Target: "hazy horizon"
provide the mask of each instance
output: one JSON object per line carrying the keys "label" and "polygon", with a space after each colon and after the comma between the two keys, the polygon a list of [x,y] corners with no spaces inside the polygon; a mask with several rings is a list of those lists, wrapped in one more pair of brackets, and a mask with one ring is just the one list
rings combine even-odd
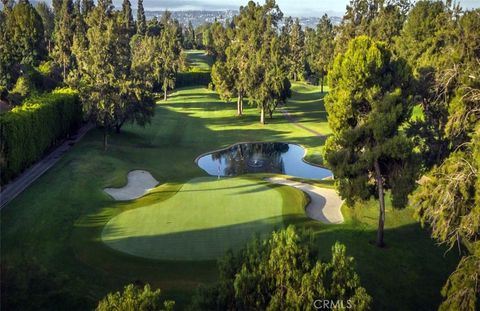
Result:
{"label": "hazy horizon", "polygon": [[[304,0],[300,1],[286,0],[277,0],[278,4],[285,15],[311,17],[319,17],[326,13],[331,16],[343,16],[346,6],[351,1],[347,0]],[[177,11],[200,10],[238,10],[241,5],[246,5],[249,0],[232,0],[228,1],[220,0],[144,0],[144,9],[150,11],[159,11],[166,10]],[[480,8],[480,0],[462,0],[458,1],[464,9]],[[115,7],[121,7],[122,0],[114,0]],[[134,9],[137,5],[137,0],[130,0]],[[256,2],[262,3],[265,1],[261,0]],[[52,0],[47,0],[49,4]]]}

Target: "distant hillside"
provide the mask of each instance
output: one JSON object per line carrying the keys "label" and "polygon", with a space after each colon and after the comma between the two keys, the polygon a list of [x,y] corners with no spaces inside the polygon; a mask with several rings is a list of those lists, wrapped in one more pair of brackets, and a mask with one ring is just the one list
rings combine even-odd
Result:
{"label": "distant hillside", "polygon": [[[238,10],[206,10],[202,11],[198,10],[187,10],[183,11],[177,10],[179,11],[171,11],[174,18],[178,20],[182,25],[186,25],[190,22],[196,27],[202,24],[207,23],[212,23],[216,20],[223,23],[227,21],[232,19],[237,13],[238,15]],[[321,17],[299,17],[300,23],[303,27],[307,27],[314,28],[318,23]],[[164,11],[154,10],[148,10],[148,8],[145,12],[147,19],[151,19],[155,17],[160,17]],[[331,16],[332,23],[336,25],[340,23],[342,18],[337,16]]]}

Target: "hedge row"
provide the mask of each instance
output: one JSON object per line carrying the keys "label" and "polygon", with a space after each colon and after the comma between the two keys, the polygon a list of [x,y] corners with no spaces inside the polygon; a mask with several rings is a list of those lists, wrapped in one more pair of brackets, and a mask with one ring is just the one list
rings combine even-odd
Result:
{"label": "hedge row", "polygon": [[66,88],[55,90],[51,93],[27,99],[22,106],[17,107],[8,112],[0,114],[0,184],[4,185],[35,162],[42,158],[46,151],[57,144],[78,128],[81,124],[82,120],[82,112],[80,103],[78,93],[71,89]]}
{"label": "hedge row", "polygon": [[192,86],[208,86],[212,81],[210,72],[180,72],[182,73],[177,73],[176,83],[175,84],[175,88],[187,87]]}

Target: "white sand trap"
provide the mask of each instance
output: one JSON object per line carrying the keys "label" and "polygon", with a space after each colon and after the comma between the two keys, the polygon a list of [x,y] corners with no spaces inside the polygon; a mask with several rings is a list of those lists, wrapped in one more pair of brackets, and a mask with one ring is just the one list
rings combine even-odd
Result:
{"label": "white sand trap", "polygon": [[153,188],[158,185],[158,181],[147,171],[141,170],[133,170],[128,173],[127,178],[127,185],[121,188],[105,188],[104,191],[106,192],[116,200],[124,201],[125,200],[131,200],[136,199],[144,195]]}
{"label": "white sand trap", "polygon": [[309,184],[294,181],[281,178],[267,178],[266,180],[272,183],[292,186],[305,192],[311,197],[311,201],[306,208],[306,213],[309,218],[320,221],[327,224],[336,224],[343,223],[344,219],[340,209],[343,203],[342,200],[335,190],[317,187]]}

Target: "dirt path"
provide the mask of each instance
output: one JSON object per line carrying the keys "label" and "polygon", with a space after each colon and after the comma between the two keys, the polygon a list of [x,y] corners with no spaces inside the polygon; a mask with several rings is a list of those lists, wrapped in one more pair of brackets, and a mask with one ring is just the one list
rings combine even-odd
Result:
{"label": "dirt path", "polygon": [[292,186],[305,192],[310,196],[311,200],[310,204],[306,208],[306,213],[309,218],[320,221],[327,224],[338,224],[343,223],[344,219],[341,210],[343,202],[335,190],[331,189],[317,187],[309,184],[294,181],[282,178],[267,178],[266,180],[272,183]]}
{"label": "dirt path", "polygon": [[87,124],[78,130],[77,134],[70,139],[68,139],[56,148],[49,154],[25,171],[19,176],[1,189],[0,196],[0,209],[7,205],[12,200],[27,188],[31,184],[59,161],[64,153],[65,153],[89,131],[94,125]]}

